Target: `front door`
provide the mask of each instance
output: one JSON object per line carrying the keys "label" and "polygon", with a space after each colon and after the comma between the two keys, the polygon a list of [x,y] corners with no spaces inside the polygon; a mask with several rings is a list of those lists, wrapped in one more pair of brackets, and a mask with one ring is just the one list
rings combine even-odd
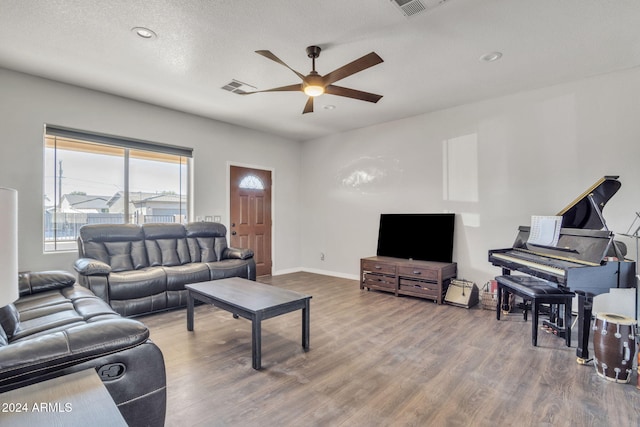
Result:
{"label": "front door", "polygon": [[248,248],[253,249],[257,276],[270,275],[272,271],[271,240],[271,171],[234,166],[230,166],[230,246],[240,248]]}

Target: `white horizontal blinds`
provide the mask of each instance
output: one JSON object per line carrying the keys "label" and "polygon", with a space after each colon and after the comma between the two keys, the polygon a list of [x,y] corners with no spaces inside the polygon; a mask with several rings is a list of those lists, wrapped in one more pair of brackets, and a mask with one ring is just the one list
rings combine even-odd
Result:
{"label": "white horizontal blinds", "polygon": [[127,148],[134,150],[147,151],[185,157],[189,158],[193,157],[193,149],[191,148],[162,144],[141,140],[121,137],[97,133],[91,133],[79,130],[52,125],[45,125],[46,135],[59,137],[76,140],[92,142]]}
{"label": "white horizontal blinds", "polygon": [[188,181],[190,160],[193,156],[193,148],[175,146],[134,139],[94,133],[52,125],[45,125],[44,146],[44,243],[45,251],[73,250],[80,227],[86,224],[113,223],[185,222],[188,217]]}

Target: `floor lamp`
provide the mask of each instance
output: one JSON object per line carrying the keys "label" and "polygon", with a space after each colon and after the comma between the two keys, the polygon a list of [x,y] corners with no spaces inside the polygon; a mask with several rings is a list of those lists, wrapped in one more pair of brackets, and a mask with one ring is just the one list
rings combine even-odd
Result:
{"label": "floor lamp", "polygon": [[18,206],[18,195],[16,190],[7,188],[0,187],[0,308],[7,306],[17,300],[19,296],[18,277],[18,241],[17,236]]}

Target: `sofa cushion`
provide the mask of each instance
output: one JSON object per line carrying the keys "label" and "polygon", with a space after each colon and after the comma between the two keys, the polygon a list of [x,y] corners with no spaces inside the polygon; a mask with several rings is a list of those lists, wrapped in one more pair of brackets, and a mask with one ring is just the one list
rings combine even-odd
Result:
{"label": "sofa cushion", "polygon": [[110,304],[114,310],[123,316],[134,316],[151,313],[164,310],[169,306],[168,304],[167,291],[159,294],[147,295],[139,298],[124,300],[111,300]]}
{"label": "sofa cushion", "polygon": [[57,311],[53,311],[38,313],[39,315],[30,319],[21,321],[19,330],[10,340],[10,342],[23,339],[26,337],[34,337],[49,334],[53,331],[64,330],[72,326],[83,324],[83,319],[73,308],[73,304],[65,304],[63,309]]}
{"label": "sofa cushion", "polygon": [[184,226],[181,224],[171,224],[150,223],[142,225],[142,229],[145,237],[145,245],[150,266],[173,266],[182,265],[191,262],[191,258],[189,253]]}
{"label": "sofa cushion", "polygon": [[151,266],[174,266],[186,264],[191,262],[187,246],[186,239],[182,238],[183,239],[166,239],[148,240],[145,242]]}
{"label": "sofa cushion", "polygon": [[206,281],[210,280],[210,272],[207,264],[201,263],[192,263],[184,265],[167,267],[162,267],[166,274],[167,278],[167,290],[185,290],[184,285],[186,284]]}
{"label": "sofa cushion", "polygon": [[219,261],[226,246],[226,228],[223,224],[210,222],[192,222],[185,225],[186,234],[189,246],[189,250],[193,262],[212,262]]}
{"label": "sofa cushion", "polygon": [[[90,290],[82,286],[74,286],[72,287],[65,288],[61,290],[61,294],[66,298],[70,300],[76,300],[82,298],[92,297],[96,297],[94,293]],[[101,301],[103,300],[97,299]],[[109,305],[105,303],[105,305]]]}
{"label": "sofa cushion", "polygon": [[18,340],[37,337],[59,331],[64,331],[71,327],[120,317],[108,304],[96,296],[89,290],[80,286],[71,286],[59,290],[46,292],[23,297],[16,302],[16,306],[19,312],[21,321],[19,330],[13,339]]}
{"label": "sofa cushion", "polygon": [[68,304],[69,300],[62,295],[60,291],[48,291],[22,297],[15,303],[21,315],[22,319],[27,319],[31,310],[42,310],[62,304]]}
{"label": "sofa cushion", "polygon": [[190,238],[201,237],[226,237],[227,229],[223,224],[214,222],[191,222],[185,225],[186,237]]}
{"label": "sofa cushion", "polygon": [[217,254],[214,249],[215,237],[195,237],[193,238],[188,238],[189,251],[193,262],[214,262],[218,260]]}
{"label": "sofa cushion", "polygon": [[140,226],[132,224],[93,224],[95,225],[80,228],[79,250],[81,258],[92,258],[111,266],[114,271],[123,271],[129,269],[141,269],[149,265],[144,244],[144,235]]}
{"label": "sofa cushion", "polygon": [[[33,337],[59,330],[63,330],[68,327],[75,324],[80,324],[85,320],[83,316],[77,312],[74,299],[68,298],[65,294],[73,294],[73,289],[80,286],[72,286],[61,289],[42,292],[22,297],[15,303],[16,307],[20,314],[20,323],[18,331],[10,341],[23,339],[26,337]],[[101,301],[90,293],[92,299]]]}
{"label": "sofa cushion", "polygon": [[109,277],[110,289],[110,300],[128,300],[161,293],[166,292],[166,275],[163,269],[150,267],[140,270],[136,270],[117,272],[112,272]]}
{"label": "sofa cushion", "polygon": [[111,271],[121,271],[144,268],[148,266],[148,262],[144,246],[144,242],[141,241],[137,242],[115,242],[93,243],[89,243],[84,246],[91,249],[94,245],[100,248],[99,253],[103,254],[101,258],[95,258],[111,266]]}
{"label": "sofa cushion", "polygon": [[[21,315],[22,326],[24,326],[25,322],[34,318],[43,317],[63,311],[73,310],[74,306],[72,302],[62,298],[56,303],[51,303],[42,297],[41,299],[30,301],[24,304],[20,304],[19,308]],[[55,295],[52,295],[51,300],[56,300]],[[43,304],[39,306],[39,302],[43,302]],[[58,298],[61,296],[58,292]]]}
{"label": "sofa cushion", "polygon": [[103,318],[106,316],[114,316],[115,314],[113,309],[105,302],[98,298],[92,297],[74,299],[74,309],[82,318],[85,322],[90,323],[97,318]]}
{"label": "sofa cushion", "polygon": [[20,296],[23,296],[40,292],[68,287],[74,285],[76,281],[76,277],[70,272],[59,270],[53,270],[49,271],[29,272],[23,272],[19,274],[19,282]]}
{"label": "sofa cushion", "polygon": [[134,270],[134,268],[131,257],[131,242],[106,242],[104,245],[110,257],[110,263],[112,270],[116,272],[128,270]]}
{"label": "sofa cushion", "polygon": [[0,368],[0,385],[8,379],[5,375],[5,369],[8,375],[25,372],[35,372],[53,367],[59,368],[69,364],[74,364],[82,360],[87,360],[141,344],[149,338],[149,330],[142,324],[134,320],[122,318],[114,314],[112,318],[104,320],[98,324],[88,324],[80,322],[61,328],[46,329],[36,336],[23,337],[2,348],[2,356],[3,364]]}

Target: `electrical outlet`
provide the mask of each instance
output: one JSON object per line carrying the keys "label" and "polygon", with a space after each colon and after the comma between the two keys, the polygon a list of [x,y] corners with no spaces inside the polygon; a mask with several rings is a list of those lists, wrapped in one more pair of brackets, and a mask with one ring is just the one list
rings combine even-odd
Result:
{"label": "electrical outlet", "polygon": [[322,251],[320,254],[320,260],[323,261],[325,260],[325,255]]}

